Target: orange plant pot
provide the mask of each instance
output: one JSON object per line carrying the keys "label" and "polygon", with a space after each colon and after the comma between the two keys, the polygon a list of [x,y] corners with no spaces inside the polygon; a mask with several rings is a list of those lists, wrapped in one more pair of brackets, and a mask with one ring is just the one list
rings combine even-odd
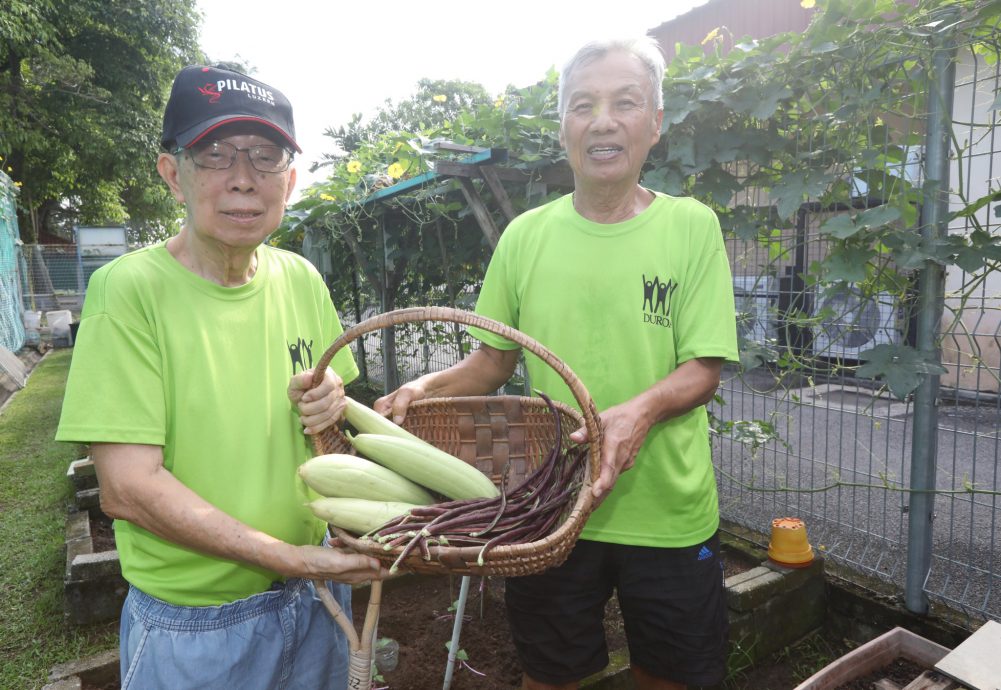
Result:
{"label": "orange plant pot", "polygon": [[773,519],[772,524],[771,537],[768,549],[768,556],[770,560],[785,567],[799,568],[809,566],[814,559],[813,550],[807,539],[805,524],[800,518],[786,517]]}

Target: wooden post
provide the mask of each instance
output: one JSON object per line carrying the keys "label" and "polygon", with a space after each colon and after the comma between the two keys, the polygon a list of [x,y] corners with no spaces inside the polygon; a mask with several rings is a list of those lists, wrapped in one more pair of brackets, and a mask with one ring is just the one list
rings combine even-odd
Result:
{"label": "wooden post", "polygon": [[499,240],[499,232],[488,210],[484,204],[471,180],[465,177],[458,177],[464,195],[473,212],[482,231],[490,244],[491,248],[495,249]]}
{"label": "wooden post", "polygon": [[509,223],[516,216],[515,212],[509,198],[500,181],[495,168],[490,165],[480,165],[479,170],[480,174],[486,182]]}

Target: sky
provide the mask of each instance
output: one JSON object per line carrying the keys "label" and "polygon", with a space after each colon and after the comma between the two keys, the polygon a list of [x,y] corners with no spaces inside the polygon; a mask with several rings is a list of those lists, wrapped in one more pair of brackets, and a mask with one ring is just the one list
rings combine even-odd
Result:
{"label": "sky", "polygon": [[640,35],[708,0],[622,0],[601,3],[582,0],[507,0],[503,2],[460,2],[380,0],[196,0],[202,19],[199,45],[211,61],[239,60],[250,68],[254,77],[284,92],[293,105],[297,141],[303,150],[297,165],[299,191],[324,176],[307,172],[310,163],[336,147],[323,131],[348,123],[354,112],[368,119],[387,98],[397,102],[412,96],[420,79],[456,79],[481,83],[491,95],[500,94],[508,84],[523,88],[543,78],[550,67],[558,69],[579,45],[595,37]]}

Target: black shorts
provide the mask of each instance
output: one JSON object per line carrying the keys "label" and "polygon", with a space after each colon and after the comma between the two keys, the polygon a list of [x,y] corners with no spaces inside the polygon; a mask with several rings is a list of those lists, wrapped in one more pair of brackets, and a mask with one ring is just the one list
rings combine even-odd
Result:
{"label": "black shorts", "polygon": [[605,605],[615,589],[622,614],[631,664],[656,677],[691,686],[712,686],[725,678],[728,625],[723,569],[717,534],[702,544],[681,548],[658,548],[631,546],[579,540],[565,563],[538,575],[506,578],[505,597],[511,632],[523,672],[533,679],[554,685],[578,681],[605,668],[609,662],[603,624]]}

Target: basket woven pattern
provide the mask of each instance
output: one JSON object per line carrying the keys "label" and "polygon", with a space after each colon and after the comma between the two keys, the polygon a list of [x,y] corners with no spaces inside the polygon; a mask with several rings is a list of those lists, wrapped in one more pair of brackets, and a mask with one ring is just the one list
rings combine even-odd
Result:
{"label": "basket woven pattern", "polygon": [[[345,331],[318,361],[315,385],[338,350],[365,333],[395,325],[425,320],[454,322],[481,328],[513,340],[555,369],[567,384],[584,413],[562,403],[555,403],[562,420],[562,447],[569,446],[569,433],[583,425],[589,430],[588,472],[571,510],[552,533],[537,541],[497,546],[483,555],[483,566],[477,564],[480,547],[430,546],[430,561],[416,551],[400,565],[416,573],[435,574],[450,573],[512,576],[534,574],[564,562],[594,505],[590,487],[597,474],[602,439],[596,410],[585,388],[569,368],[544,347],[513,328],[465,311],[436,307],[399,310],[378,315]],[[544,460],[556,440],[552,412],[542,399],[518,396],[479,396],[475,397],[428,399],[411,404],[403,425],[409,432],[476,467],[499,485],[506,464],[510,463],[507,488],[515,486]],[[403,547],[384,550],[382,546],[334,528],[342,543],[359,552],[377,558],[387,566],[396,561]],[[356,452],[338,428],[331,428],[313,437],[316,454]]]}

